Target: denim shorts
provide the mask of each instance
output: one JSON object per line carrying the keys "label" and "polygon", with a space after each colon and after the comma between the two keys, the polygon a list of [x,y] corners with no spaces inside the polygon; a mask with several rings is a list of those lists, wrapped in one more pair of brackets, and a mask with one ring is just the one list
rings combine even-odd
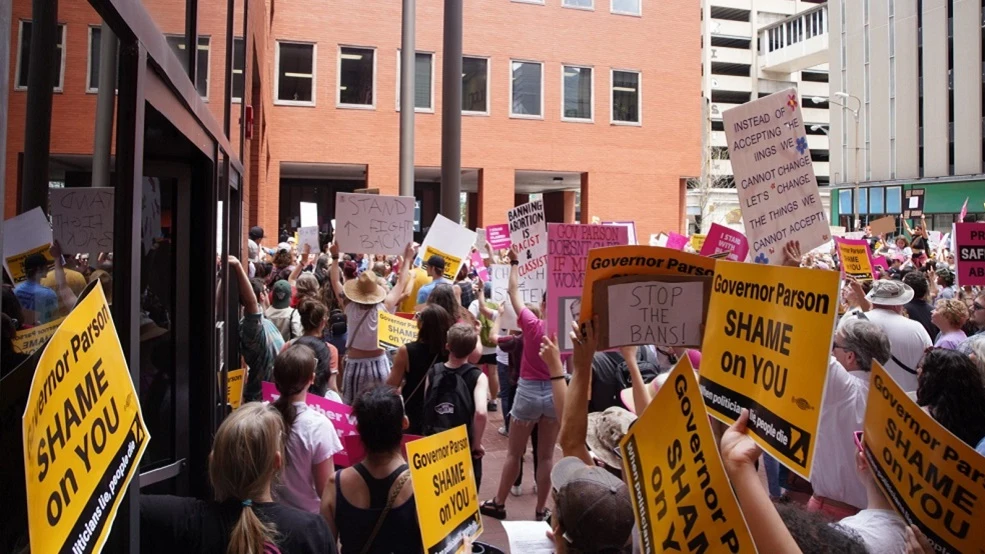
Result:
{"label": "denim shorts", "polygon": [[551,380],[542,381],[530,380],[520,378],[517,385],[516,393],[510,414],[512,419],[525,422],[537,422],[542,418],[557,419],[553,398]]}

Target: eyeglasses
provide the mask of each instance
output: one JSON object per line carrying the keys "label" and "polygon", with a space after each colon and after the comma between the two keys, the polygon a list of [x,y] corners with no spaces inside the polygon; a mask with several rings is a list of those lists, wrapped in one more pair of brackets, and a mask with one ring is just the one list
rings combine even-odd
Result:
{"label": "eyeglasses", "polygon": [[833,342],[832,347],[832,351],[836,351],[834,350],[839,349],[846,351],[844,352],[849,352],[849,350],[843,346],[838,344],[835,342]]}

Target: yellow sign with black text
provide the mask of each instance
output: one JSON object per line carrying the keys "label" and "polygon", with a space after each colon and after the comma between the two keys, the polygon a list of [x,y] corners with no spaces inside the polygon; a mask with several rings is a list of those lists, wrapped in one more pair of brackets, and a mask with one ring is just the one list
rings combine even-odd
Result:
{"label": "yellow sign with black text", "polygon": [[908,524],[916,524],[931,542],[934,551],[943,554],[985,554],[985,491],[985,458],[938,423],[910,398],[878,362],[874,362],[867,401],[863,437],[866,457],[878,485]]}
{"label": "yellow sign with black text", "polygon": [[695,234],[690,236],[690,245],[692,249],[696,252],[700,252],[707,237],[707,234]]}
{"label": "yellow sign with black text", "polygon": [[40,357],[22,420],[23,428],[30,547],[33,552],[61,552],[79,554],[100,551],[109,534],[120,503],[132,478],[138,473],[139,463],[150,438],[144,423],[138,398],[101,285],[95,281],[52,337]]}
{"label": "yellow sign with black text", "polygon": [[579,323],[587,323],[594,315],[594,283],[600,280],[637,275],[681,276],[712,276],[715,270],[715,259],[662,247],[640,246],[613,246],[589,250],[583,287]]}
{"label": "yellow sign with black text", "polygon": [[674,368],[657,394],[620,443],[624,473],[633,502],[642,553],[649,554],[668,551],[755,552],[756,548],[725,471],[718,447],[707,417],[699,386],[689,359],[685,356]]}
{"label": "yellow sign with black text", "polygon": [[15,350],[20,353],[30,355],[48,340],[56,331],[65,318],[60,318],[42,325],[17,331],[12,341],[12,344]]}
{"label": "yellow sign with black text", "polygon": [[455,281],[462,264],[461,258],[449,254],[437,249],[432,246],[428,245],[425,249],[422,259],[426,262],[431,256],[436,255],[444,259],[445,263],[443,274],[443,278]]}
{"label": "yellow sign with black text", "polygon": [[246,378],[247,372],[246,367],[234,370],[227,371],[227,402],[234,411],[242,404],[244,383]]}
{"label": "yellow sign with black text", "polygon": [[871,281],[873,278],[873,271],[871,259],[871,255],[867,241],[863,239],[856,240],[834,237],[841,265],[842,275],[859,280]]}
{"label": "yellow sign with black text", "polygon": [[464,552],[464,537],[476,538],[483,532],[482,519],[479,510],[476,485],[466,427],[462,426],[407,443],[406,449],[415,496],[416,507],[425,554],[459,554]]}
{"label": "yellow sign with black text", "polygon": [[749,430],[751,435],[765,450],[803,478],[810,479],[835,321],[839,304],[839,276],[836,272],[736,262],[719,261],[716,266],[702,348],[701,387],[709,414],[726,423],[734,423],[743,407],[750,410]]}
{"label": "yellow sign with black text", "polygon": [[26,258],[34,254],[42,254],[46,259],[50,268],[54,262],[54,259],[50,252],[50,245],[46,244],[22,253],[15,254],[6,258],[6,263],[9,270],[12,281],[16,284],[26,280],[26,276],[23,265]]}
{"label": "yellow sign with black text", "polygon": [[395,349],[414,341],[418,338],[418,329],[416,321],[391,314],[382,310],[379,312],[378,335],[378,347],[384,349]]}

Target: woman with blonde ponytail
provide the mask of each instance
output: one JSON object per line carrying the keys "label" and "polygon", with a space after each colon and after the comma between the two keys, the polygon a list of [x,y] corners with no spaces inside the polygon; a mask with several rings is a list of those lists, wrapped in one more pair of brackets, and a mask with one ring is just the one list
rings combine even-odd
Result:
{"label": "woman with blonde ponytail", "polygon": [[169,552],[247,554],[277,553],[282,554],[337,553],[336,543],[325,521],[320,516],[274,503],[271,490],[274,479],[283,467],[285,431],[281,414],[272,407],[257,402],[245,404],[226,418],[217,431],[209,459],[209,475],[216,502],[171,496],[141,495],[141,552]]}

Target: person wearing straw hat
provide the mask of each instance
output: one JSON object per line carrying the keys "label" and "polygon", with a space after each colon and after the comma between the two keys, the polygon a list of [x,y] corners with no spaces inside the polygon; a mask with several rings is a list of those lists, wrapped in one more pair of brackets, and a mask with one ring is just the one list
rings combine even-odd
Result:
{"label": "person wearing straw hat", "polygon": [[[364,272],[354,279],[347,280],[343,286],[339,274],[339,251],[337,243],[333,242],[329,250],[333,261],[330,271],[330,280],[335,294],[343,305],[348,325],[348,335],[346,345],[346,358],[342,373],[342,400],[349,406],[363,389],[386,382],[390,369],[390,360],[378,345],[378,314],[381,309],[393,314],[396,307],[405,296],[409,275],[406,263],[402,263],[397,285],[388,292],[378,281],[372,272]],[[404,260],[412,260],[415,254],[412,242],[405,247]]]}

